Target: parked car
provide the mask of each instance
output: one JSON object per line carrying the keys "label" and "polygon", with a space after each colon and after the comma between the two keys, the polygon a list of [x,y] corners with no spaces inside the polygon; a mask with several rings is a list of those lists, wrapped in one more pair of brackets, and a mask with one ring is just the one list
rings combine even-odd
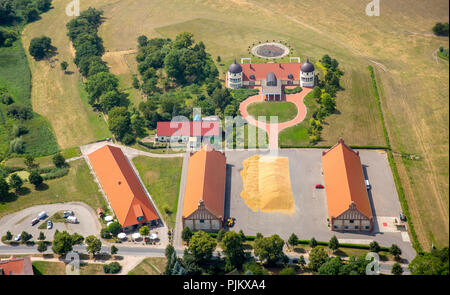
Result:
{"label": "parked car", "polygon": [[19,234],[13,239],[16,241],[20,241],[21,237],[21,234]]}
{"label": "parked car", "polygon": [[31,226],[33,226],[39,222],[39,219],[37,218],[33,219],[31,222]]}
{"label": "parked car", "polygon": [[73,211],[64,211],[63,216],[65,218],[70,217],[68,216],[73,216],[74,212],[73,214]]}
{"label": "parked car", "polygon": [[72,223],[78,223],[78,221],[76,217],[74,216],[68,216],[67,218],[67,222]]}
{"label": "parked car", "polygon": [[404,215],[402,211],[400,214],[400,220],[404,222],[407,220],[405,215]]}
{"label": "parked car", "polygon": [[47,215],[46,211],[43,211],[39,213],[37,217],[38,219],[42,220],[46,218],[47,216]]}
{"label": "parked car", "polygon": [[368,192],[371,188],[371,184],[370,186],[369,180],[366,179],[365,182],[366,188]]}
{"label": "parked car", "polygon": [[53,225],[53,224],[51,220],[48,220],[47,223],[47,229],[52,229]]}
{"label": "parked car", "polygon": [[318,189],[322,189],[325,187],[321,184],[316,184],[315,188]]}

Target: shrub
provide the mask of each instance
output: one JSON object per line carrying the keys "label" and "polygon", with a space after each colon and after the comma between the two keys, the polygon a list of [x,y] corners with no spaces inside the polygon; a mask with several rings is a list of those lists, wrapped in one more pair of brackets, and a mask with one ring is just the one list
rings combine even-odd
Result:
{"label": "shrub", "polygon": [[59,178],[67,175],[69,171],[69,167],[65,167],[61,168],[51,168],[51,170],[42,176],[44,180],[49,180]]}
{"label": "shrub", "polygon": [[107,239],[111,238],[111,234],[108,230],[107,228],[103,228],[102,230],[101,228],[100,234],[101,238]]}
{"label": "shrub", "polygon": [[2,93],[4,94],[0,94],[0,102],[6,105],[9,105],[13,103],[14,101],[10,95],[6,93]]}
{"label": "shrub", "polygon": [[280,271],[279,274],[280,275],[296,275],[296,272],[294,268],[292,267],[286,267]]}
{"label": "shrub", "polygon": [[34,185],[35,187],[39,187],[43,182],[43,178],[38,172],[34,171],[32,171],[29,176],[28,178],[30,183]]}
{"label": "shrub", "polygon": [[47,251],[47,243],[43,242],[45,241],[40,241],[38,244],[37,250],[40,252],[44,252]]}
{"label": "shrub", "polygon": [[122,227],[117,221],[112,223],[108,226],[108,231],[115,236],[116,236],[122,231]]}
{"label": "shrub", "polygon": [[31,108],[17,103],[13,103],[7,107],[7,115],[19,120],[28,120],[32,118],[33,117],[33,113]]}
{"label": "shrub", "polygon": [[41,231],[39,235],[38,240],[41,240],[42,241],[46,239],[45,234]]}
{"label": "shrub", "polygon": [[296,87],[291,89],[287,88],[284,88],[284,93],[287,94],[293,94],[300,93],[303,89],[299,86]]}
{"label": "shrub", "polygon": [[75,233],[71,235],[73,245],[82,244],[83,240],[84,242],[84,237],[81,235],[77,233]]}
{"label": "shrub", "polygon": [[10,143],[10,152],[14,153],[21,154],[25,152],[25,143],[22,137],[21,137],[13,139]]}
{"label": "shrub", "polygon": [[104,272],[106,273],[110,273],[114,274],[120,272],[121,268],[122,269],[121,265],[117,262],[112,262],[108,264],[103,266]]}

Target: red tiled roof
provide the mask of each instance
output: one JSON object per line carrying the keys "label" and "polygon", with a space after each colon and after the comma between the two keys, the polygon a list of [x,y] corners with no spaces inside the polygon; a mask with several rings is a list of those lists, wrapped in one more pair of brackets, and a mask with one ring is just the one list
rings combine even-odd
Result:
{"label": "red tiled roof", "polygon": [[[101,148],[88,155],[90,162],[113,209],[120,224],[124,227],[159,219],[156,212],[127,159],[120,148],[108,145],[106,145]],[[136,219],[141,216],[144,216],[140,221]]]}
{"label": "red tiled roof", "polygon": [[329,216],[330,220],[334,217],[338,216],[348,209],[353,202],[357,209],[368,218],[372,218],[372,212],[365,183],[365,180],[359,155],[346,145],[342,139],[336,145],[322,155],[322,162]]}
{"label": "red tiled roof", "polygon": [[219,136],[220,128],[220,122],[216,121],[210,122],[202,121],[198,121],[192,122],[157,122],[157,136],[206,136]]}
{"label": "red tiled roof", "polygon": [[[278,80],[300,80],[300,68],[303,63],[244,63],[241,64],[243,71],[243,81],[255,81],[265,80],[268,73],[273,72]],[[251,74],[255,75],[255,79],[250,79]],[[289,74],[293,75],[292,79],[287,78]]]}
{"label": "red tiled roof", "polygon": [[200,200],[203,200],[205,208],[217,217],[224,217],[224,211],[226,167],[226,159],[223,153],[213,150],[209,150],[205,147],[198,151],[190,157],[189,161],[186,188],[184,199],[182,215],[186,218],[187,217],[197,210]]}
{"label": "red tiled roof", "polygon": [[9,260],[6,260],[0,261],[0,275],[32,275],[34,274],[30,257],[15,258],[13,255]]}

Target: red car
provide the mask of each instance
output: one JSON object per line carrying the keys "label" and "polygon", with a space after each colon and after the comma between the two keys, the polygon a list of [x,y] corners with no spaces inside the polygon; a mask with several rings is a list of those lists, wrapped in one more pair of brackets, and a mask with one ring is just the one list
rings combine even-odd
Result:
{"label": "red car", "polygon": [[322,189],[325,187],[321,184],[316,184],[315,188],[318,189]]}

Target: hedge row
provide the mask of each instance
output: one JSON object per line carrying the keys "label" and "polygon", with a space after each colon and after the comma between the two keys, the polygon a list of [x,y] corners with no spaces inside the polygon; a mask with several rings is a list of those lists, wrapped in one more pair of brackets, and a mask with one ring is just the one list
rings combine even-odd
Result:
{"label": "hedge row", "polygon": [[[245,241],[254,241],[256,238],[256,236],[249,236],[245,235]],[[219,233],[207,233],[210,237],[211,235],[211,237],[216,239],[218,234]]]}
{"label": "hedge row", "polygon": [[303,89],[299,86],[296,87],[291,89],[287,88],[284,88],[284,93],[287,94],[293,94],[300,93]]}
{"label": "hedge row", "polygon": [[[324,149],[328,149],[332,147],[333,146],[329,146],[303,145],[280,145],[280,148],[307,148]],[[363,146],[351,145],[349,146],[353,149],[363,149],[390,150],[390,147],[384,146],[365,145]]]}
{"label": "hedge row", "polygon": [[143,142],[138,140],[137,143],[140,145],[149,149],[155,149],[166,148],[166,145],[164,144],[155,144],[151,142],[145,143],[147,142]]}
{"label": "hedge row", "polygon": [[[339,247],[342,248],[347,248],[362,249],[369,250],[370,248],[370,246],[365,244],[359,244],[343,243],[339,243]],[[328,246],[329,243],[327,242],[321,241],[317,241],[317,245],[326,246]],[[310,243],[310,240],[299,240],[299,244],[303,244],[305,245]],[[380,251],[389,251],[389,247],[380,246]]]}
{"label": "hedge row", "polygon": [[376,100],[379,114],[382,125],[383,132],[387,146],[389,147],[388,152],[388,161],[390,165],[394,178],[394,182],[398,193],[400,202],[403,212],[407,219],[408,224],[412,239],[412,244],[417,253],[422,253],[423,251],[418,240],[413,224],[411,220],[411,215],[410,215],[408,206],[402,186],[396,165],[391,149],[389,138],[385,124],[384,117],[382,112],[381,103],[374,73],[372,66],[369,66],[370,75],[372,80],[372,86]]}

